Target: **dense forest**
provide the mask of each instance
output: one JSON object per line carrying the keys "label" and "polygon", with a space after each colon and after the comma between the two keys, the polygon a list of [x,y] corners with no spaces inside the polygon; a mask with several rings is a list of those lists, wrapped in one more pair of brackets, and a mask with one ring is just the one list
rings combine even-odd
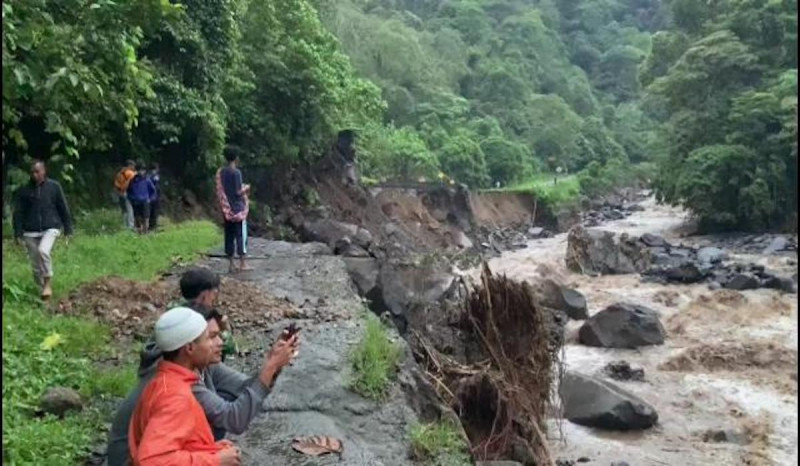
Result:
{"label": "dense forest", "polygon": [[46,158],[79,203],[103,202],[113,172],[125,158],[160,162],[166,175],[199,192],[205,191],[227,145],[240,149],[244,164],[285,170],[320,158],[338,129],[356,129],[360,165],[365,181],[435,179],[444,175],[471,188],[506,187],[555,170],[578,176],[583,194],[592,196],[636,180],[650,179],[660,200],[689,207],[707,227],[763,229],[796,228],[797,190],[797,4],[788,0],[281,0],[188,0],[178,3],[165,0],[29,0],[3,3],[3,137],[4,189],[25,181],[24,162],[32,157]]}

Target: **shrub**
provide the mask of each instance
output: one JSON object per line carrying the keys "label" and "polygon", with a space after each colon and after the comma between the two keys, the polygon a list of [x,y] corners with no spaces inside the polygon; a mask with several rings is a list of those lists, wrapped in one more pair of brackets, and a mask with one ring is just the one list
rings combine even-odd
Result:
{"label": "shrub", "polygon": [[353,378],[351,386],[353,390],[365,397],[376,400],[382,399],[386,394],[388,388],[396,373],[401,354],[401,350],[398,345],[391,341],[388,335],[387,330],[377,317],[372,314],[367,314],[365,330],[362,338],[351,357],[351,361],[353,373]]}
{"label": "shrub", "polygon": [[449,422],[441,422],[426,424],[419,424],[412,427],[409,434],[413,458],[435,466],[456,466],[472,464],[466,442],[457,427]]}

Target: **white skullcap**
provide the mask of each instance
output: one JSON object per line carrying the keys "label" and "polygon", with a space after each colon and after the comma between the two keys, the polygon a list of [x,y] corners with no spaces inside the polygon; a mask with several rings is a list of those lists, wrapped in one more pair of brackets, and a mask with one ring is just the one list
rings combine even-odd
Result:
{"label": "white skullcap", "polygon": [[176,350],[193,341],[203,333],[207,326],[207,322],[201,314],[189,308],[183,307],[178,307],[170,310],[160,316],[155,325],[155,338],[157,346],[164,352],[168,352]]}

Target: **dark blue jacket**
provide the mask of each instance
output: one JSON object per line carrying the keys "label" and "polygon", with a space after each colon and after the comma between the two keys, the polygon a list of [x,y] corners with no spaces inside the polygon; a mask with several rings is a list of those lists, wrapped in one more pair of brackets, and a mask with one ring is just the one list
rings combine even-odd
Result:
{"label": "dark blue jacket", "polygon": [[154,185],[150,179],[145,176],[137,174],[130,182],[127,192],[129,201],[139,203],[150,202],[156,200],[156,190]]}

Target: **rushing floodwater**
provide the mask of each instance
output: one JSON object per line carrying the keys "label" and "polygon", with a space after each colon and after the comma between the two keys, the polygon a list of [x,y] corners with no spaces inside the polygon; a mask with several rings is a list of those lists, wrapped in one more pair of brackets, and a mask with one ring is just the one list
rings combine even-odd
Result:
{"label": "rushing floodwater", "polygon": [[[659,365],[688,348],[703,350],[770,343],[780,352],[796,353],[798,344],[796,295],[781,294],[773,290],[755,290],[738,293],[726,290],[712,291],[705,285],[664,285],[641,282],[638,275],[603,276],[594,278],[571,273],[565,268],[566,233],[551,238],[530,241],[526,249],[506,253],[490,261],[491,270],[519,280],[534,280],[543,274],[554,274],[586,295],[591,315],[616,302],[631,301],[658,310],[668,333],[665,345],[631,350],[592,348],[577,344],[576,337],[580,322],[570,322],[567,329],[566,362],[568,369],[597,376],[608,362],[623,359],[645,370],[645,382],[615,382],[652,404],[659,413],[659,424],[645,432],[624,433],[604,432],[563,422],[561,428],[565,438],[558,440],[558,425],[553,421],[550,433],[555,458],[570,460],[587,457],[596,465],[608,465],[614,461],[626,461],[632,466],[655,465],[721,465],[758,464],[797,465],[798,433],[796,369],[786,370],[751,369],[744,360],[723,372],[694,367],[680,372],[660,370]],[[656,204],[652,197],[641,204],[645,209],[625,219],[605,224],[596,229],[636,235],[651,233],[662,235],[673,243],[693,244],[692,238],[678,238],[678,230],[685,220],[684,211]],[[749,444],[703,442],[702,433],[709,429],[749,430],[753,439]],[[737,260],[761,263],[774,270],[791,275],[797,267],[785,257],[737,256]]]}

